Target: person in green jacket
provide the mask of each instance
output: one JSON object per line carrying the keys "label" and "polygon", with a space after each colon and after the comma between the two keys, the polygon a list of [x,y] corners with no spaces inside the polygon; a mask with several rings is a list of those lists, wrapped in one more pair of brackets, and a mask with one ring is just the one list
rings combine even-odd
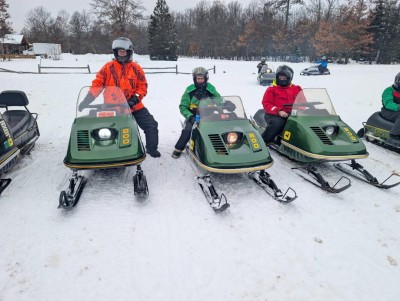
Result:
{"label": "person in green jacket", "polygon": [[[217,104],[218,105],[223,103],[223,99],[212,84],[208,82],[209,77],[207,69],[200,67],[196,67],[192,72],[193,81],[194,83],[188,86],[183,93],[179,107],[181,113],[185,120],[185,125],[177,142],[171,157],[179,158],[186,145],[190,138],[193,125],[196,121],[196,114],[197,108],[201,105]],[[225,106],[228,105],[226,101]],[[232,102],[231,105],[235,105]]]}
{"label": "person in green jacket", "polygon": [[392,86],[387,87],[384,91],[382,95],[382,102],[383,108],[382,106],[381,113],[382,117],[390,121],[395,122],[391,130],[390,129],[389,137],[386,142],[400,148],[400,73],[398,73],[395,78],[394,83]]}

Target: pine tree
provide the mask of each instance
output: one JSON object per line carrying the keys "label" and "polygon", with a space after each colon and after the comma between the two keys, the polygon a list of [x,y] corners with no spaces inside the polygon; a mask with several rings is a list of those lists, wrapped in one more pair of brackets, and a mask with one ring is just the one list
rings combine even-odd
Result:
{"label": "pine tree", "polygon": [[7,10],[9,7],[9,6],[6,2],[6,0],[0,0],[0,37],[3,37],[5,34],[9,34],[13,32],[12,26],[10,21],[7,20],[10,19],[10,16]]}
{"label": "pine tree", "polygon": [[157,0],[156,6],[153,13],[150,17],[149,32],[149,52],[151,60],[177,60],[177,56],[178,40],[177,35],[175,31],[173,19],[169,12],[169,8],[165,0]]}

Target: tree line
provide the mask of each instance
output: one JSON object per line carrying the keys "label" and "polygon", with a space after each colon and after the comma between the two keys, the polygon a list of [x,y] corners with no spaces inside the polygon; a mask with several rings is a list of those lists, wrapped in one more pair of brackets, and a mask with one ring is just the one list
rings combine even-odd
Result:
{"label": "tree line", "polygon": [[[133,41],[136,54],[150,54],[154,45],[161,39],[169,41],[168,47],[173,47],[178,56],[193,56],[203,58],[211,58],[241,60],[250,60],[266,57],[271,60],[279,60],[308,58],[312,60],[321,55],[325,55],[340,62],[347,63],[350,58],[367,60],[379,63],[390,63],[400,61],[400,4],[394,0],[273,0],[255,0],[246,7],[238,1],[225,2],[216,0],[212,1],[203,0],[183,12],[170,12],[164,0],[159,0],[152,15],[146,17],[141,1],[129,0],[110,1],[106,0],[92,0],[90,11],[76,11],[71,14],[62,9],[54,18],[43,6],[36,7],[28,12],[22,32],[30,42],[49,42],[61,44],[64,51],[70,51],[77,54],[90,53],[111,53],[110,45],[113,39],[119,36],[126,36]],[[7,11],[6,0],[0,0],[0,36],[12,32]],[[154,26],[160,18],[168,19],[168,30],[154,30]]]}

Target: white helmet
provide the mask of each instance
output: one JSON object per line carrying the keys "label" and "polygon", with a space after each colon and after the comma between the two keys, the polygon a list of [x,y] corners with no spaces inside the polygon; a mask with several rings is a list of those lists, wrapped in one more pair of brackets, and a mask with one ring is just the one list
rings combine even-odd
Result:
{"label": "white helmet", "polygon": [[[131,41],[127,38],[123,37],[119,37],[113,41],[112,46],[113,51],[115,59],[120,62],[123,63],[132,60],[133,50],[133,45]],[[127,51],[127,55],[123,56],[118,55],[118,49],[122,49]]]}

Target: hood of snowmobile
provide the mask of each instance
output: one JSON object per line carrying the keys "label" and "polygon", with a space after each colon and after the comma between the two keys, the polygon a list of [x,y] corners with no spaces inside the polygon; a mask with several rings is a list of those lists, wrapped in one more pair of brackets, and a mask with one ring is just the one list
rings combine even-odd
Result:
{"label": "hood of snowmobile", "polygon": [[[200,125],[200,127],[193,129],[189,147],[189,152],[197,164],[208,171],[219,173],[236,173],[247,172],[266,169],[272,166],[273,161],[267,148],[259,132],[250,124],[249,120],[231,120],[222,122],[208,122]],[[228,143],[227,139],[228,133],[236,133],[238,140],[234,143]]]}
{"label": "hood of snowmobile", "polygon": [[[134,165],[138,164],[144,160],[146,156],[137,128],[136,122],[132,116],[115,116],[111,117],[100,118],[86,117],[80,117],[76,118],[72,126],[67,154],[64,160],[64,164],[68,167],[74,169],[98,169],[111,168]],[[108,139],[100,139],[98,133],[100,129],[108,129],[113,135]]]}
{"label": "hood of snowmobile", "polygon": [[[281,144],[279,148],[282,152],[296,160],[303,161],[315,160],[316,161],[338,161],[363,158],[367,157],[368,153],[364,144],[353,130],[336,115],[329,116],[290,116],[287,121],[281,136]],[[329,136],[327,128],[334,127],[334,133]]]}

